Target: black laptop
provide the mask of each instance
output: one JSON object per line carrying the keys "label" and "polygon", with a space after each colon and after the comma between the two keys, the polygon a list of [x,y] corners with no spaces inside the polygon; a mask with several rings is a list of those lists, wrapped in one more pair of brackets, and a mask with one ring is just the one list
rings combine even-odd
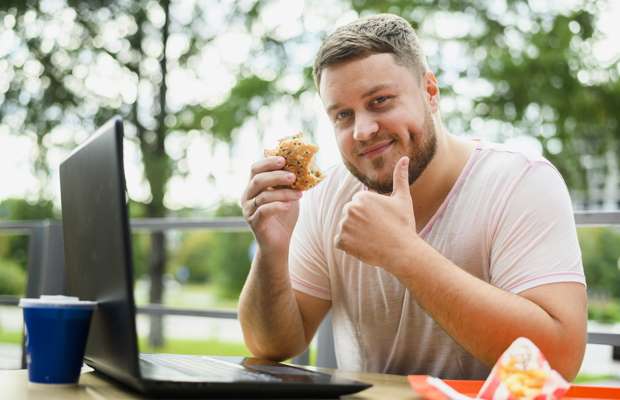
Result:
{"label": "black laptop", "polygon": [[123,124],[121,118],[113,118],[95,133],[60,165],[60,179],[67,285],[68,294],[87,300],[96,300],[99,305],[92,318],[84,362],[100,373],[147,395],[178,397],[245,397],[332,398],[366,389],[371,385],[265,360],[242,357],[216,357],[164,354],[139,354],[135,321],[136,312],[133,294],[133,271],[126,191],[123,164]]}

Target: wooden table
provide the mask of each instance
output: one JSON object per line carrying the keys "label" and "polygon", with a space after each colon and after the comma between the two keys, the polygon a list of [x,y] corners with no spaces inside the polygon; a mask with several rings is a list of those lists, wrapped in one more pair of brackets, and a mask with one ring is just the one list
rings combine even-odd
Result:
{"label": "wooden table", "polygon": [[[78,385],[57,387],[53,385],[29,384],[27,370],[0,370],[0,398],[4,399],[19,400],[25,399],[32,400],[78,400],[137,399],[142,398],[133,392],[128,391],[122,387],[111,383],[101,378],[91,371],[84,369]],[[341,397],[343,399],[351,400],[358,399],[419,399],[412,390],[404,376],[383,374],[365,373],[357,373],[318,369],[319,370],[329,372],[337,376],[349,378],[373,384],[373,387],[353,395]]]}

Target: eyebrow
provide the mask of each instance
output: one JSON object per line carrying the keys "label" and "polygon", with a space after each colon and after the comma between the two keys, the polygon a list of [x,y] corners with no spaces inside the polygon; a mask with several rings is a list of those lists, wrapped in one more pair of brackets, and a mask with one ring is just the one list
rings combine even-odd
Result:
{"label": "eyebrow", "polygon": [[[377,92],[384,89],[391,87],[393,85],[387,84],[378,84],[378,85],[371,87],[369,90],[362,94],[362,98],[365,98],[371,96]],[[327,113],[330,114],[333,110],[341,107],[340,103],[336,103],[331,105],[327,108]]]}

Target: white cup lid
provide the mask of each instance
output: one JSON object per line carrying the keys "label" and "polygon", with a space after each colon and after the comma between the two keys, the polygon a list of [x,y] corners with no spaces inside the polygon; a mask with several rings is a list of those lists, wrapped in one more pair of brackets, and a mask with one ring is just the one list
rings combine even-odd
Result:
{"label": "white cup lid", "polygon": [[76,297],[65,296],[61,295],[43,295],[38,298],[22,298],[19,303],[19,307],[64,307],[68,306],[82,308],[95,308],[98,302],[90,301],[80,300]]}

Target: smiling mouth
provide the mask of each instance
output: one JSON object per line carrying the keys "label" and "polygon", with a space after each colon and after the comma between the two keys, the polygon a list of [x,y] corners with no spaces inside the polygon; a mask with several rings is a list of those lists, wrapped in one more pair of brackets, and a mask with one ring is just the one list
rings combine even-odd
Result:
{"label": "smiling mouth", "polygon": [[393,140],[386,143],[376,146],[374,146],[361,152],[360,155],[361,157],[372,158],[377,156],[381,154],[387,150],[394,142],[394,140]]}

